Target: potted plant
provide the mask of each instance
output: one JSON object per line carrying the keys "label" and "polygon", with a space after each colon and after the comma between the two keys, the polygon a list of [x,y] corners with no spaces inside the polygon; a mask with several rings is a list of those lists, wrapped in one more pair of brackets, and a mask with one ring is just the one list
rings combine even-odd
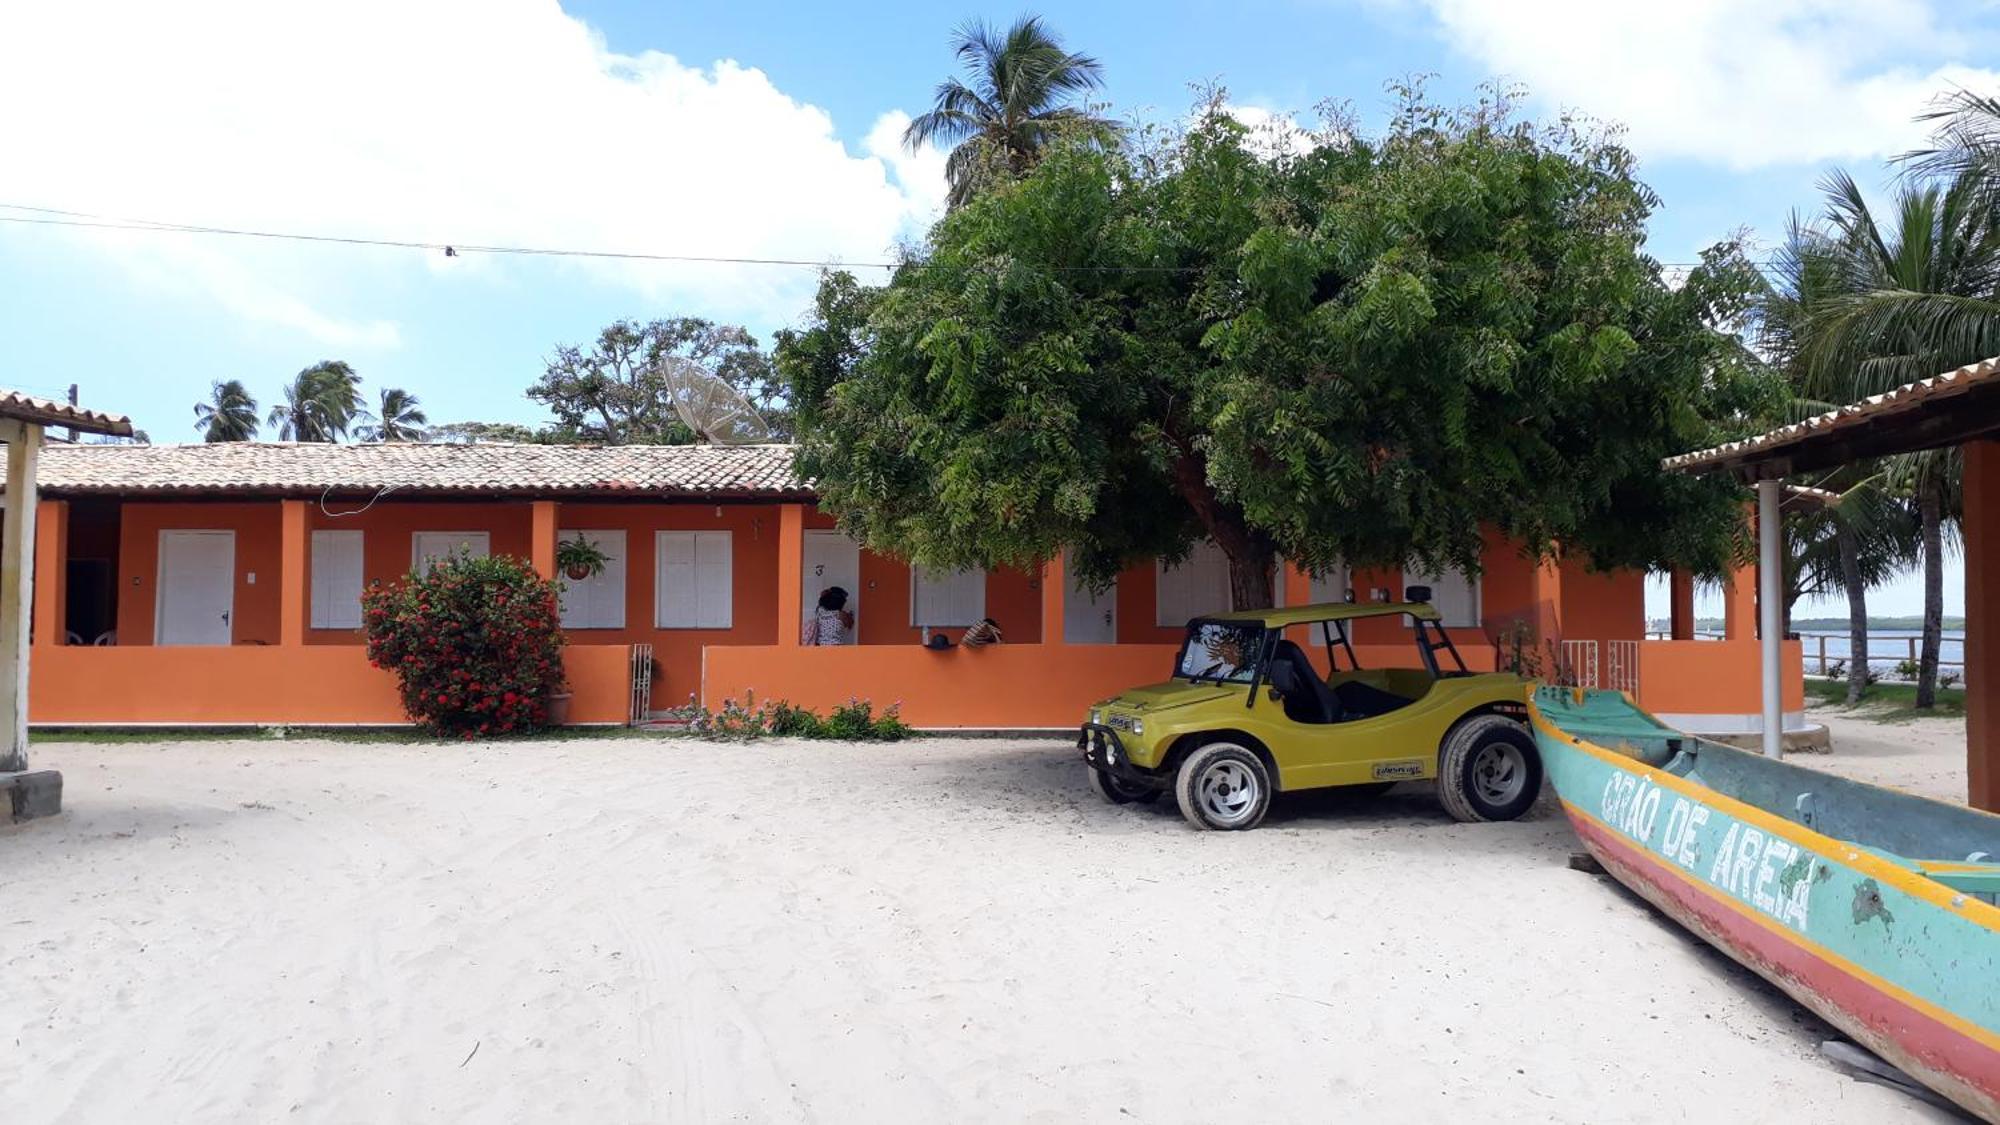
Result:
{"label": "potted plant", "polygon": [[589,541],[580,533],[570,541],[560,542],[557,547],[556,560],[557,567],[572,581],[582,581],[602,572],[610,559],[596,544]]}

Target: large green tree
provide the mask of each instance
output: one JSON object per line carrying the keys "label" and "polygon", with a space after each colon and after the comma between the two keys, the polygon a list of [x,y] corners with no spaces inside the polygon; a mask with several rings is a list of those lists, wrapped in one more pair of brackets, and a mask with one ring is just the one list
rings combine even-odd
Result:
{"label": "large green tree", "polygon": [[1603,566],[1682,564],[1713,573],[1743,548],[1739,498],[1726,482],[1661,475],[1659,457],[1709,444],[1769,405],[1770,381],[1731,331],[1756,288],[1755,272],[1732,247],[1718,248],[1678,287],[1640,249],[1653,196],[1633,178],[1629,154],[1605,140],[1512,122],[1500,103],[1447,113],[1411,93],[1384,136],[1368,141],[1340,128],[1269,155],[1212,101],[1188,131],[1123,151],[1060,143],[1020,180],[987,191],[936,224],[921,252],[877,290],[837,273],[825,279],[809,326],[781,337],[777,354],[800,416],[801,467],[845,528],[871,544],[935,566],[1031,564],[1065,549],[1085,580],[1103,581],[1137,556],[1176,557],[1206,537],[1227,553],[1238,606],[1268,606],[1277,553],[1315,569],[1347,564],[1479,568],[1483,527],[1495,527],[1536,553],[1564,545]]}
{"label": "large green tree", "polygon": [[234,442],[255,440],[259,431],[258,405],[240,379],[214,382],[209,400],[194,405],[196,429],[201,432],[204,442]]}
{"label": "large green tree", "polygon": [[951,147],[946,166],[950,207],[960,206],[990,184],[1023,174],[1049,145],[1062,135],[1104,142],[1117,137],[1119,126],[1076,101],[1102,86],[1102,65],[1090,56],[1068,51],[1038,17],[1024,16],[1003,32],[976,20],[962,26],[953,33],[953,47],[966,78],[949,77],[937,87],[932,109],[910,121],[903,142],[912,152],[927,144]]}
{"label": "large green tree", "polygon": [[644,323],[624,319],[607,326],[590,346],[563,345],[546,361],[544,376],[526,392],[528,397],[547,406],[556,417],[552,440],[632,444],[687,444],[697,437],[674,411],[674,366],[727,387],[744,399],[777,437],[789,434],[790,411],[767,354],[759,348],[757,339],[744,328],[686,316]]}

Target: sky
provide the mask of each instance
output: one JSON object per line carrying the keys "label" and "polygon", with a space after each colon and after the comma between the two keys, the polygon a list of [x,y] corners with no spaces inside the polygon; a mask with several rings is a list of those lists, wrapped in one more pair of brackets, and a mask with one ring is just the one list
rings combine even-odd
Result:
{"label": "sky", "polygon": [[[128,413],[156,442],[197,440],[191,409],[216,379],[241,378],[267,407],[289,376],[319,359],[347,359],[372,390],[394,385],[417,393],[432,421],[545,419],[522,394],[557,345],[586,341],[614,318],[696,315],[745,325],[761,337],[802,318],[815,271],[798,267],[553,259],[48,225],[53,211],[210,226],[403,241],[872,263],[921,233],[942,202],[942,155],[901,149],[899,132],[953,65],[946,40],[961,19],[1012,20],[1022,9],[890,2],[691,4],[609,0],[227,0],[10,0],[0,6],[0,217],[0,268],[0,384],[56,396],[78,383],[84,404]],[[1940,90],[1999,86],[2000,7],[1924,0],[1688,0],[1671,4],[1586,0],[1241,0],[1044,4],[1036,9],[1067,42],[1104,62],[1111,113],[1166,119],[1186,114],[1199,84],[1220,83],[1243,113],[1304,112],[1327,98],[1349,102],[1367,125],[1385,117],[1388,81],[1425,74],[1437,98],[1460,101],[1493,80],[1524,87],[1533,116],[1575,113],[1622,127],[1661,203],[1647,249],[1663,262],[1691,262],[1703,247],[1741,232],[1771,245],[1792,213],[1815,208],[1819,177],[1835,166],[1878,188],[1890,177],[1883,160],[1922,141],[1915,117]],[[1877,613],[1916,613],[1920,588],[1908,578],[1878,592]],[[1947,579],[1947,612],[1960,611],[1962,578]]]}

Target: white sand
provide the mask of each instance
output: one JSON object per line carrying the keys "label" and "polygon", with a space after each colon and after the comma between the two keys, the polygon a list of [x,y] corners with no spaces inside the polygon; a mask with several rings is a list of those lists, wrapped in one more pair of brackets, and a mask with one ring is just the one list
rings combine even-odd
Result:
{"label": "white sand", "polygon": [[1823,769],[1867,783],[1888,785],[1928,797],[1962,803],[1967,800],[1965,724],[1963,718],[1922,718],[1883,722],[1854,715],[1838,707],[1824,706],[1811,709],[1809,721],[1826,723],[1832,740],[1832,753],[1791,755],[1788,761]]}
{"label": "white sand", "polygon": [[1559,817],[1477,827],[1448,822],[1424,786],[1371,803],[1292,801],[1252,834],[1196,834],[1167,807],[1117,810],[1092,799],[1066,746],[1044,742],[933,741],[876,748],[604,741],[464,748],[269,742],[40,747],[38,763],[66,772],[66,816],[0,833],[0,1083],[7,1122],[240,1121],[1424,1121],[1947,1121],[1898,1093],[1852,1081],[1817,1057],[1817,1022],[1603,878],[1565,868],[1576,843]]}

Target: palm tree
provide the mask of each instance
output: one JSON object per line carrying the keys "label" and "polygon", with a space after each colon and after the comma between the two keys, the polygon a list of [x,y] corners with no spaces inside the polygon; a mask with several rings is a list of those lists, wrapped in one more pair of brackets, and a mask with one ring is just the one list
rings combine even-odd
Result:
{"label": "palm tree", "polygon": [[371,442],[405,442],[425,440],[427,419],[416,396],[400,388],[382,388],[379,397],[379,411],[376,424],[360,426],[357,432],[361,440]]}
{"label": "palm tree", "polygon": [[283,388],[284,401],[272,408],[267,421],[278,429],[280,439],[303,442],[334,442],[348,435],[350,427],[370,417],[363,408],[359,387],[360,379],[344,361],[323,361],[299,372],[292,382]]}
{"label": "palm tree", "polygon": [[[1827,183],[1829,235],[1839,251],[1838,278],[1810,310],[1810,337],[1802,352],[1812,395],[1841,402],[1868,396],[2000,353],[2000,211],[1984,169],[1970,164],[1943,182],[1906,182],[1891,200],[1888,224],[1877,219],[1851,177],[1836,172]],[[1885,467],[1890,480],[1907,489],[1919,515],[1925,606],[1916,706],[1929,707],[1934,701],[1942,618],[1942,571],[1946,523],[1956,517],[1959,460],[1954,449],[1902,455]]]}
{"label": "palm tree", "polygon": [[1102,66],[1094,57],[1066,51],[1036,16],[1023,16],[1002,34],[978,20],[961,26],[953,35],[954,50],[970,84],[954,76],[939,84],[932,109],[912,120],[904,132],[904,145],[913,152],[926,144],[954,145],[946,165],[949,207],[960,207],[997,178],[1025,174],[1046,146],[1066,130],[1100,143],[1111,143],[1120,131],[1117,123],[1094,114],[1090,105],[1074,105],[1071,99],[1102,86]]}
{"label": "palm tree", "polygon": [[196,429],[202,432],[204,442],[237,442],[255,440],[259,431],[258,407],[256,402],[239,379],[213,383],[210,401],[195,404]]}

